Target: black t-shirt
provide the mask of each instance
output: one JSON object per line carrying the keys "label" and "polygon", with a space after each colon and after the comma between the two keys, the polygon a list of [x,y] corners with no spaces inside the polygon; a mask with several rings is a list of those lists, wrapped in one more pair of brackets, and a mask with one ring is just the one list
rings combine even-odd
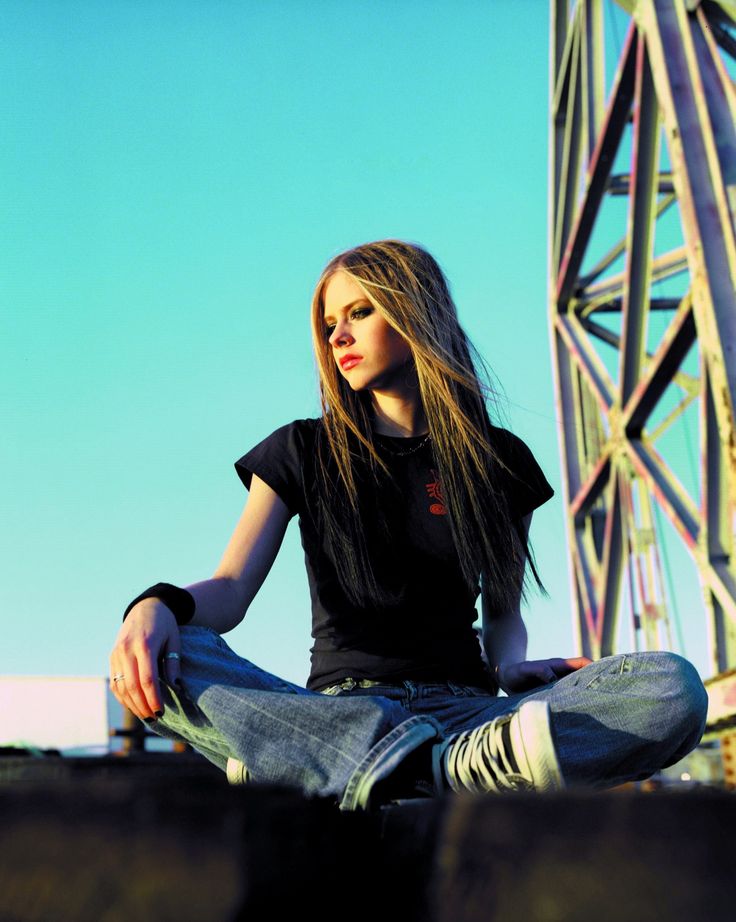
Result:
{"label": "black t-shirt", "polygon": [[[319,419],[303,419],[281,427],[236,462],[236,471],[247,488],[254,473],[274,490],[299,520],[312,603],[312,667],[307,687],[318,690],[348,677],[392,681],[408,679],[488,686],[489,680],[483,666],[474,627],[479,586],[469,587],[463,577],[448,522],[430,440],[422,437],[408,439],[376,436],[377,449],[391,471],[392,483],[372,487],[371,503],[383,509],[389,528],[380,532],[366,521],[366,541],[377,578],[390,589],[395,601],[381,609],[357,606],[343,593],[338,576],[339,559],[326,546],[315,520],[316,442],[322,425]],[[494,448],[510,472],[499,471],[499,485],[507,494],[513,517],[522,518],[553,496],[553,491],[526,444],[507,430],[493,428]]]}

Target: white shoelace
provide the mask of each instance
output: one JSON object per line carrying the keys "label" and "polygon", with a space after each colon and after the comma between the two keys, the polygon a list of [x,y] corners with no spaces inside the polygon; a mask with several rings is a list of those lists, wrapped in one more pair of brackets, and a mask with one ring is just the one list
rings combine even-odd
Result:
{"label": "white shoelace", "polygon": [[448,740],[441,758],[445,777],[451,788],[456,792],[467,791],[479,793],[529,789],[534,788],[531,779],[519,773],[518,758],[510,759],[507,750],[507,742],[502,731],[511,718],[503,717],[471,730],[465,731]]}

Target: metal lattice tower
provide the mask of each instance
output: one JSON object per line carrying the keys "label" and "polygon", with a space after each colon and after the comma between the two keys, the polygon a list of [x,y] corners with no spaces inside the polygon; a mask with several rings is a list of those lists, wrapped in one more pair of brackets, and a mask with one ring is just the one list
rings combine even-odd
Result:
{"label": "metal lattice tower", "polygon": [[[736,561],[734,557],[734,510],[736,506],[736,135],[736,96],[732,74],[736,50],[736,2],[697,0],[617,0],[630,19],[607,101],[604,29],[612,11],[600,0],[552,0],[550,191],[550,323],[560,425],[574,599],[581,651],[595,658],[615,651],[625,593],[633,613],[632,631],[640,649],[672,647],[656,522],[661,515],[669,521],[695,560],[708,616],[715,681],[710,698],[734,699],[729,712],[736,715]],[[676,472],[675,458],[691,428],[700,462],[687,488]]]}

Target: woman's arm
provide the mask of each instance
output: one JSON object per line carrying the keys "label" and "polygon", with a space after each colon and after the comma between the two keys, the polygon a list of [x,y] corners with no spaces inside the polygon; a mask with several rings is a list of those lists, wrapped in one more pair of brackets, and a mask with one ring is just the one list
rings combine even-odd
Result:
{"label": "woman's arm", "polygon": [[[283,501],[267,484],[254,474],[245,508],[213,578],[186,587],[195,599],[196,609],[190,624],[208,626],[221,633],[230,630],[241,621],[269,571],[279,550],[291,514]],[[179,628],[171,611],[158,599],[151,598],[141,601],[131,609],[120,630],[110,658],[111,690],[121,703],[143,720],[155,717],[162,710],[158,684],[158,660],[166,652],[180,652]],[[176,683],[180,672],[178,659],[168,659],[166,663],[166,678],[170,684]],[[123,675],[124,679],[117,682],[111,681],[114,675]]]}
{"label": "woman's arm", "polygon": [[263,583],[279,551],[291,514],[287,507],[275,491],[256,475],[253,475],[248,499],[244,510],[212,579],[190,585],[186,588],[195,597],[196,609],[191,624],[209,626],[221,633],[229,631],[242,621],[250,604]]}
{"label": "woman's arm", "polygon": [[[485,578],[482,582],[482,603],[483,643],[489,664],[502,690],[510,694],[522,692],[557,679],[588,664],[590,660],[584,657],[574,658],[556,658],[534,661],[526,661],[527,641],[527,631],[521,615],[521,591],[517,595],[514,605],[504,612],[491,609]],[[522,520],[525,538],[529,533],[532,513]],[[523,581],[519,578],[517,582],[520,588]]]}
{"label": "woman's arm", "polygon": [[[481,583],[482,597],[482,632],[483,644],[490,667],[502,688],[506,690],[499,674],[505,666],[522,662],[526,659],[527,643],[527,631],[521,615],[521,591],[516,595],[514,604],[506,611],[494,610],[491,606],[487,580],[484,575]],[[525,537],[528,533],[532,515],[528,514],[522,521]],[[524,564],[516,582],[521,587]]]}

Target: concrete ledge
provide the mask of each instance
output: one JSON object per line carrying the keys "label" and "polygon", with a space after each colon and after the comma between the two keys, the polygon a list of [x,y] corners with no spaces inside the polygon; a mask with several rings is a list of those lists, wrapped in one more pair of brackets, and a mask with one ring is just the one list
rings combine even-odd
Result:
{"label": "concrete ledge", "polygon": [[274,920],[317,914],[327,919],[441,922],[556,922],[730,918],[736,901],[736,860],[730,834],[736,820],[736,800],[728,793],[702,790],[686,793],[568,793],[553,796],[457,797],[406,803],[371,815],[340,813],[331,802],[306,799],[292,791],[256,786],[229,788],[222,775],[197,759],[187,764],[168,759],[152,764],[148,757],[137,764],[118,759],[105,764],[65,765],[66,777],[44,776],[53,766],[0,785],[0,919],[34,922],[73,919],[108,920]]}
{"label": "concrete ledge", "polygon": [[726,793],[704,791],[687,793],[570,793],[548,797],[459,798],[446,807],[434,857],[434,883],[431,899],[437,922],[478,922],[482,920],[538,920],[546,922],[631,922],[661,920],[732,919],[736,901],[736,856],[732,838],[736,813],[736,800]]}

